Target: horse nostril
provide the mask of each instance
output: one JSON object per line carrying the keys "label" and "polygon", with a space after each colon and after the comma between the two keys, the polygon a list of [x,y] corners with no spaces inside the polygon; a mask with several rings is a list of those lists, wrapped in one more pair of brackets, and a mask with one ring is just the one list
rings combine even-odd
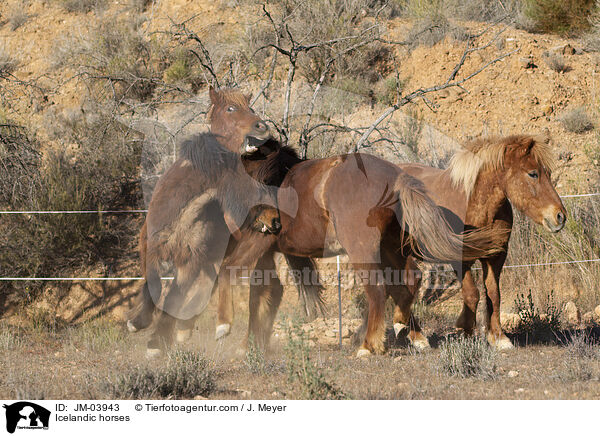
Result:
{"label": "horse nostril", "polygon": [[556,217],[557,221],[558,224],[562,224],[564,223],[566,218],[565,216],[566,215],[561,212],[559,212]]}

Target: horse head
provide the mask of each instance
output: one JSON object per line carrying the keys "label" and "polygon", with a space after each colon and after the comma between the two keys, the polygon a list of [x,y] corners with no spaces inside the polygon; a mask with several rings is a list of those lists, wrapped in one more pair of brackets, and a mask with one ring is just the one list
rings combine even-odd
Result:
{"label": "horse head", "polygon": [[211,105],[208,115],[212,133],[217,137],[221,145],[233,152],[241,154],[250,154],[259,152],[270,151],[260,149],[267,144],[271,144],[271,135],[267,124],[249,107],[250,97],[235,89],[216,90],[210,86],[209,93]]}
{"label": "horse head", "polygon": [[504,174],[504,182],[506,195],[514,206],[536,222],[552,232],[558,232],[564,227],[567,217],[565,208],[553,185],[551,178],[551,172],[553,164],[549,145],[550,139],[547,134],[540,136],[527,136],[517,137],[513,144],[507,145],[504,157],[504,166],[506,170]]}

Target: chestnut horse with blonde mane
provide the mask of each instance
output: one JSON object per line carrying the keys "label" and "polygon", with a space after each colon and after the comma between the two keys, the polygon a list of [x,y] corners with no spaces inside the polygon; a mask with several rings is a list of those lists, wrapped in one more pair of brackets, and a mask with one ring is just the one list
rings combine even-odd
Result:
{"label": "chestnut horse with blonde mane", "polygon": [[[551,174],[554,164],[549,143],[551,139],[545,134],[540,136],[520,135],[479,139],[466,144],[463,149],[453,156],[447,169],[443,170],[418,164],[400,164],[400,168],[423,183],[425,191],[444,212],[447,220],[455,232],[488,227],[505,231],[501,241],[503,249],[500,253],[479,258],[483,268],[484,287],[486,291],[486,334],[488,342],[502,349],[514,347],[503,332],[500,323],[500,275],[506,259],[510,234],[513,224],[513,214],[511,205],[551,232],[558,232],[565,226],[567,213],[552,183]],[[463,308],[455,326],[467,334],[472,334],[476,325],[476,313],[479,300],[479,291],[474,282],[471,270],[473,262],[466,259],[462,263],[454,262],[453,267],[462,284]],[[396,308],[396,312],[410,312],[411,299],[407,299],[404,305]],[[417,290],[413,286],[410,290],[414,300]]]}
{"label": "chestnut horse with blonde mane", "polygon": [[[277,194],[278,205],[281,217],[281,233],[264,238],[262,244],[240,244],[230,257],[228,266],[254,268],[257,259],[269,250],[275,249],[295,256],[317,258],[347,253],[351,264],[357,272],[365,289],[369,305],[365,338],[358,352],[359,356],[384,353],[385,349],[384,303],[387,293],[393,296],[398,306],[403,306],[408,293],[405,280],[389,283],[384,271],[406,271],[412,267],[408,256],[412,255],[435,261],[461,260],[465,257],[473,259],[497,254],[501,249],[502,232],[485,228],[459,235],[452,231],[441,211],[427,195],[421,183],[396,166],[376,156],[358,153],[299,162],[290,169]],[[275,290],[277,298],[272,299],[273,289],[265,290],[269,284],[251,283],[249,334],[266,346],[283,289]],[[219,276],[220,298],[227,298],[231,275]],[[426,340],[418,331],[414,331],[411,340],[418,343]],[[296,207],[298,213],[292,217],[285,211]]]}

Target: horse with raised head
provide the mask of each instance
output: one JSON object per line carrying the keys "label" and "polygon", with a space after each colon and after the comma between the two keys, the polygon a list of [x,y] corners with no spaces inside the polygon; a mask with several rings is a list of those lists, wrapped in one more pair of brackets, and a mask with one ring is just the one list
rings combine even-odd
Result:
{"label": "horse with raised head", "polygon": [[[288,163],[276,164],[266,156],[276,156],[280,144],[272,140],[267,125],[248,107],[249,98],[236,90],[216,91],[210,88],[211,107],[208,114],[212,134],[201,134],[184,141],[178,159],[160,179],[153,194],[147,217],[140,234],[140,258],[145,281],[137,303],[127,324],[131,332],[149,327],[155,315],[155,305],[159,307],[155,330],[148,344],[148,354],[156,354],[170,343],[176,320],[180,321],[183,340],[189,333],[193,318],[208,302],[221,261],[245,232],[277,231],[279,223],[278,216],[266,218],[262,212],[268,204],[273,206],[273,188],[283,179],[279,174],[279,167]],[[176,274],[168,292],[163,293],[160,276],[170,270]],[[289,264],[301,264],[303,268],[315,269],[311,259],[296,259],[287,257]],[[233,312],[223,305],[219,326],[229,322]],[[302,292],[305,288],[300,286],[301,295],[317,295],[319,291]]]}
{"label": "horse with raised head", "polygon": [[[444,212],[446,218],[455,232],[492,226],[494,229],[505,230],[501,242],[503,250],[493,255],[479,257],[483,269],[484,287],[486,291],[486,330],[488,342],[500,348],[512,348],[512,344],[503,332],[500,323],[500,276],[507,254],[508,245],[513,223],[513,213],[511,205],[551,232],[559,232],[564,226],[568,215],[551,181],[551,173],[554,165],[548,136],[514,135],[509,137],[480,139],[467,143],[464,148],[453,156],[447,169],[443,170],[418,164],[400,164],[400,168],[420,181],[426,192]],[[462,284],[463,308],[455,326],[467,334],[472,334],[476,324],[476,313],[479,300],[479,291],[474,282],[471,270],[472,262],[464,258],[462,262],[453,262],[453,267]],[[397,312],[410,313],[411,298],[396,308]],[[414,298],[417,290],[413,287],[410,291]]]}

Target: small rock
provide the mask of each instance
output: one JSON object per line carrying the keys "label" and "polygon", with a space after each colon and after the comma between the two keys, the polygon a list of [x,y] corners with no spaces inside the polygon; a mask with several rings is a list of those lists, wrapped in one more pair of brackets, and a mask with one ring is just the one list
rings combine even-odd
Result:
{"label": "small rock", "polygon": [[553,106],[549,104],[542,106],[542,108],[543,114],[547,116],[553,113]]}
{"label": "small rock", "polygon": [[402,360],[402,356],[396,356],[393,360],[394,362],[398,362]]}
{"label": "small rock", "polygon": [[329,329],[325,331],[325,336],[330,337],[336,337],[337,335],[337,331],[330,329]]}
{"label": "small rock", "polygon": [[522,67],[526,69],[530,69],[537,68],[537,64],[536,66],[534,62],[532,56],[528,57],[523,57],[519,58],[519,63]]}
{"label": "small rock", "polygon": [[207,400],[208,398],[201,395],[197,395],[192,399],[197,400]]}
{"label": "small rock", "polygon": [[238,389],[237,392],[239,396],[243,399],[250,399],[251,395],[251,392],[246,390],[242,390]]}
{"label": "small rock", "polygon": [[516,393],[521,393],[525,391],[525,389],[523,388],[519,388],[514,391]]}
{"label": "small rock", "polygon": [[581,314],[579,310],[573,301],[570,301],[565,304],[564,311],[566,320],[568,324],[573,325],[577,325],[581,323]]}
{"label": "small rock", "polygon": [[600,305],[599,305],[595,307],[594,311],[594,315],[596,320],[600,320]]}
{"label": "small rock", "polygon": [[507,373],[507,375],[508,377],[513,378],[518,376],[519,375],[518,371],[512,370]]}

